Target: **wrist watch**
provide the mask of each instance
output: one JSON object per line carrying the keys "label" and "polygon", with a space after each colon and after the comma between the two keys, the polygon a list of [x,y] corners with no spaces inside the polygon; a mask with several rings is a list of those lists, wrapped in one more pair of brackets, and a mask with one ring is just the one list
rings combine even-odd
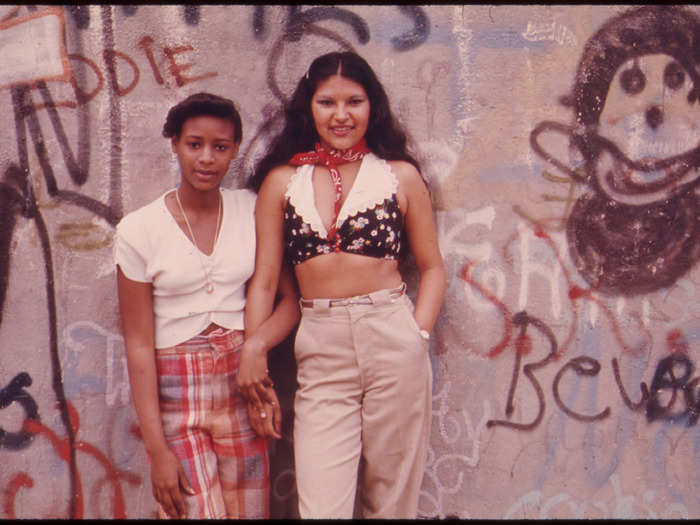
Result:
{"label": "wrist watch", "polygon": [[420,335],[424,340],[428,341],[430,338],[430,334],[427,330],[423,329],[420,329],[419,332]]}

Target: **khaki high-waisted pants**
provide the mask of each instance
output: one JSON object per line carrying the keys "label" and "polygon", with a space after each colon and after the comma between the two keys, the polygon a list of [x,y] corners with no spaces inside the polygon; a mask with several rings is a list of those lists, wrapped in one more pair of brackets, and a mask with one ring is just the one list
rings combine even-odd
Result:
{"label": "khaki high-waisted pants", "polygon": [[431,412],[431,393],[432,377],[428,353],[428,343],[419,335],[419,328],[413,316],[413,306],[402,285],[399,289],[378,291],[367,295],[344,299],[301,300],[302,318],[296,337],[295,350],[299,388],[295,398],[294,445],[300,517],[305,518],[353,518],[359,466],[362,462],[358,507],[363,518],[415,518],[427,452]]}

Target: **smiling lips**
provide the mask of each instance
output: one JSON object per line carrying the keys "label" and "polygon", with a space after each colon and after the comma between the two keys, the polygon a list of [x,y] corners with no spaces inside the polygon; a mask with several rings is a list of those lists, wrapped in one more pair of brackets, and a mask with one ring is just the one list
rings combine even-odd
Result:
{"label": "smiling lips", "polygon": [[338,126],[336,127],[332,127],[330,128],[332,132],[336,135],[340,136],[344,136],[350,133],[353,129],[353,127],[349,126]]}

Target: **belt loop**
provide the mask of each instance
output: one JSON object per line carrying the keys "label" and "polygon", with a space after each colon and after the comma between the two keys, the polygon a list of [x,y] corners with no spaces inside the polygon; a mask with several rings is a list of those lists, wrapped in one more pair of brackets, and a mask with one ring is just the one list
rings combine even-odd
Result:
{"label": "belt loop", "polygon": [[330,314],[330,299],[313,299],[313,310],[318,313],[323,314]]}
{"label": "belt loop", "polygon": [[331,302],[333,302],[329,299],[308,299],[300,298],[298,302],[300,309],[308,308],[313,310],[318,313],[326,313],[330,312]]}

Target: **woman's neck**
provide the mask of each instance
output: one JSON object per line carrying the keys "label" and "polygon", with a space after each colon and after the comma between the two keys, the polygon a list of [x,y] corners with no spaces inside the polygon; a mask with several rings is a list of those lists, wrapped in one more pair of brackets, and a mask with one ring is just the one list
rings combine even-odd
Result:
{"label": "woman's neck", "polygon": [[329,152],[332,151],[336,152],[341,155],[350,152],[367,149],[367,147],[365,138],[364,137],[351,146],[347,148],[343,149],[338,149],[333,147],[329,144],[322,141],[317,142],[318,146],[322,149]]}
{"label": "woman's neck", "polygon": [[183,207],[194,210],[209,210],[218,209],[220,196],[220,187],[211,190],[203,191],[197,190],[182,182],[177,189],[180,201]]}

